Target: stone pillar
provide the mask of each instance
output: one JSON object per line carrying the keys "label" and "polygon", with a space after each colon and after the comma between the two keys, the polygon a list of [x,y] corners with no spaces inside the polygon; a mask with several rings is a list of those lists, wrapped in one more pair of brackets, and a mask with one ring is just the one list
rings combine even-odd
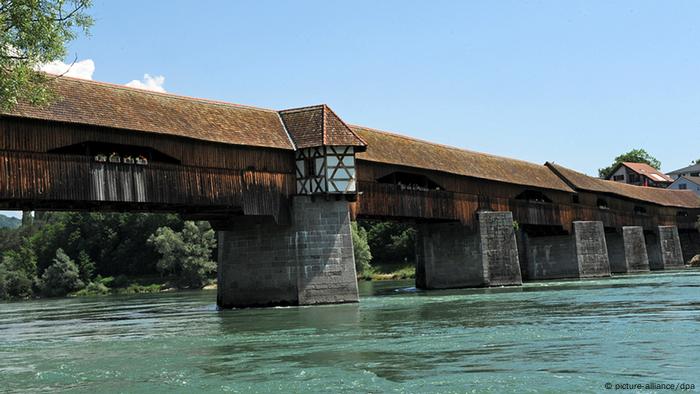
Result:
{"label": "stone pillar", "polygon": [[522,278],[519,261],[519,257],[513,219],[511,212],[485,212],[478,212],[479,231],[481,242],[481,250],[483,262],[486,271],[487,285],[494,286],[522,285]]}
{"label": "stone pillar", "polygon": [[269,217],[242,216],[234,219],[232,229],[218,232],[219,239],[217,304],[222,308],[285,305],[303,305],[352,302],[358,302],[358,294],[352,243],[348,201],[329,201],[300,196],[292,198],[291,225],[278,225]]}
{"label": "stone pillar", "polygon": [[610,264],[611,273],[623,273],[645,271],[649,271],[649,261],[642,227],[634,226],[623,226],[622,231],[606,232],[605,236]]}
{"label": "stone pillar", "polygon": [[544,279],[583,278],[610,276],[610,266],[602,222],[591,222],[577,221],[572,224],[573,235],[538,236],[526,237],[528,253],[528,270],[531,279],[537,280]]}
{"label": "stone pillar", "polygon": [[511,212],[479,212],[476,232],[458,223],[426,223],[419,225],[417,237],[416,280],[417,287],[427,289],[437,289],[513,285],[522,284],[516,241]]}
{"label": "stone pillar", "polygon": [[623,236],[625,253],[625,257],[627,268],[627,272],[633,272],[650,271],[649,260],[645,242],[643,228],[638,226],[623,226]]}
{"label": "stone pillar", "polygon": [[683,257],[678,230],[676,226],[659,226],[658,228],[661,263],[664,269],[681,268],[684,264]]}
{"label": "stone pillar", "polygon": [[695,255],[700,255],[700,231],[696,230],[685,230],[683,231],[679,231],[679,235],[683,256],[687,265]]}
{"label": "stone pillar", "polygon": [[610,268],[607,251],[607,246],[605,241],[604,230],[602,222],[592,221],[581,221],[579,222],[573,222],[574,234],[576,242],[576,253],[578,262],[580,278],[610,276]]}

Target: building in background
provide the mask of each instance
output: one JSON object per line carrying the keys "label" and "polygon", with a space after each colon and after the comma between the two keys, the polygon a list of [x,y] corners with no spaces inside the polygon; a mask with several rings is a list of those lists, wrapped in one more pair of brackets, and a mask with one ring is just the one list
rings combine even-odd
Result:
{"label": "building in background", "polygon": [[676,180],[680,178],[685,176],[696,177],[700,177],[700,163],[698,163],[693,165],[676,170],[668,173],[667,175],[671,177],[672,179]]}
{"label": "building in background", "polygon": [[638,186],[643,186],[665,188],[672,184],[674,180],[670,177],[662,173],[658,170],[645,163],[620,162],[613,170],[610,176],[606,179]]}
{"label": "building in background", "polygon": [[687,190],[691,190],[695,192],[700,197],[700,177],[696,176],[681,176],[674,181],[668,188],[670,189]]}

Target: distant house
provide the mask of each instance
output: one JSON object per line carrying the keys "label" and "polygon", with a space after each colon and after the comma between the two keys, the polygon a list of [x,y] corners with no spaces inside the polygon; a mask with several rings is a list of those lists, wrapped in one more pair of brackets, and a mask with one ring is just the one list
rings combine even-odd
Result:
{"label": "distant house", "polygon": [[611,174],[605,179],[639,186],[643,186],[665,188],[673,183],[673,179],[645,163],[622,162],[615,166]]}
{"label": "distant house", "polygon": [[693,190],[696,194],[700,196],[700,177],[696,176],[681,176],[672,183],[668,188],[670,189],[687,190]]}
{"label": "distant house", "polygon": [[693,165],[673,171],[666,174],[674,179],[674,180],[684,176],[696,177],[700,177],[700,163]]}

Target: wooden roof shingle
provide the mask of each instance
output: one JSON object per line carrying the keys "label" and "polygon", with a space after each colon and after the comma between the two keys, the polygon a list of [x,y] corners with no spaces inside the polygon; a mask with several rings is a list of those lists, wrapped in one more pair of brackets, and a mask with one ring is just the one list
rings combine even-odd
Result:
{"label": "wooden roof shingle", "polygon": [[326,105],[318,105],[314,106],[280,111],[280,116],[284,122],[287,129],[298,149],[321,146],[356,146],[358,151],[363,151],[367,144],[354,132]]}
{"label": "wooden roof shingle", "polygon": [[638,186],[592,177],[553,163],[549,162],[545,164],[575,188],[580,190],[604,193],[639,201],[651,203],[663,206],[686,208],[700,208],[700,199],[694,192],[687,190],[678,190],[650,187]]}
{"label": "wooden roof shingle", "polygon": [[367,152],[357,154],[357,159],[375,162],[421,168],[477,178],[497,181],[526,186],[570,192],[574,192],[564,181],[546,167],[538,164],[450,147],[360,126],[350,126],[361,138],[367,142]]}
{"label": "wooden roof shingle", "polygon": [[92,125],[185,137],[221,143],[285,149],[294,149],[280,119],[277,111],[160,93],[104,83],[59,76],[51,81],[58,99],[43,108],[20,103],[7,115],[44,120]]}

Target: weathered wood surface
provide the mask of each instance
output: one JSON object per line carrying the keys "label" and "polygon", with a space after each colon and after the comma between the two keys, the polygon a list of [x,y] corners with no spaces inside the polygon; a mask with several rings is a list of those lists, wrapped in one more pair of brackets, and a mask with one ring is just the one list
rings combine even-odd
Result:
{"label": "weathered wood surface", "polygon": [[145,206],[160,206],[177,211],[177,207],[203,207],[239,210],[244,214],[278,216],[293,188],[293,174],[274,173],[258,171],[233,170],[154,163],[146,166],[122,164],[99,163],[88,157],[0,151],[0,200],[4,201],[53,203],[60,209],[61,202],[82,203],[141,203]]}
{"label": "weathered wood surface", "polygon": [[680,228],[694,228],[694,219],[699,212],[694,212],[687,216],[658,212],[659,208],[649,206],[648,214],[636,214],[632,211],[624,211],[587,206],[580,204],[551,203],[524,201],[514,199],[445,191],[425,191],[403,190],[398,186],[373,182],[359,182],[359,189],[362,194],[353,208],[354,217],[448,220],[461,221],[463,224],[473,226],[478,210],[507,211],[513,212],[513,217],[519,224],[559,226],[568,231],[573,221],[602,221],[606,227],[641,226],[647,229],[652,229],[659,225],[676,225]]}

